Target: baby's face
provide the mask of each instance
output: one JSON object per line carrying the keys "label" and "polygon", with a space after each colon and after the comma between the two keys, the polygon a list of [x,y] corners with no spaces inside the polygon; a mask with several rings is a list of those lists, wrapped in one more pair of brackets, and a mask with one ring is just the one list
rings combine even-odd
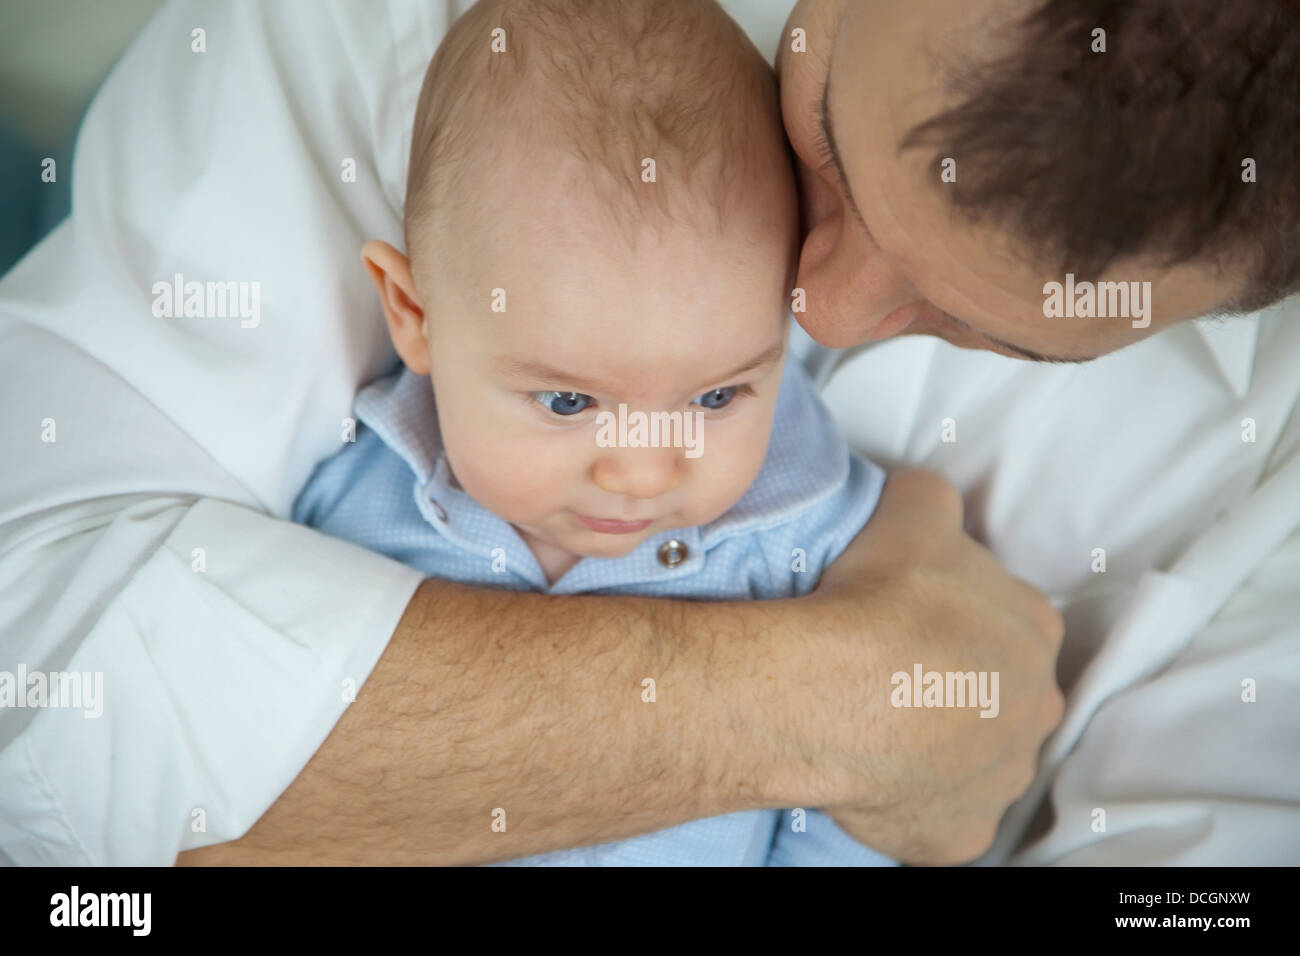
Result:
{"label": "baby's face", "polygon": [[[514,196],[496,198],[479,216],[458,216],[455,255],[422,280],[432,381],[448,460],[461,487],[475,500],[518,528],[526,540],[582,556],[619,557],[656,532],[706,523],[730,509],[756,477],[767,449],[786,347],[793,199],[792,184],[773,181],[718,237],[682,223],[641,231],[635,251],[626,242],[588,198],[565,196],[524,182]],[[674,412],[683,430],[660,429],[659,447],[634,447],[636,420]],[[633,427],[619,446],[619,417]]]}

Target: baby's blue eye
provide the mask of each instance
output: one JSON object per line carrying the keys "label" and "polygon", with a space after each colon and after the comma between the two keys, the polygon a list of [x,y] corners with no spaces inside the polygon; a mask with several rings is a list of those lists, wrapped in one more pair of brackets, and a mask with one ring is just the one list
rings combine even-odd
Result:
{"label": "baby's blue eye", "polygon": [[731,402],[737,391],[737,387],[727,387],[713,390],[699,397],[694,401],[706,408],[715,409],[723,408]]}
{"label": "baby's blue eye", "polygon": [[532,393],[535,400],[552,412],[558,415],[565,416],[575,415],[586,409],[595,400],[588,396],[580,393],[551,391],[540,391]]}

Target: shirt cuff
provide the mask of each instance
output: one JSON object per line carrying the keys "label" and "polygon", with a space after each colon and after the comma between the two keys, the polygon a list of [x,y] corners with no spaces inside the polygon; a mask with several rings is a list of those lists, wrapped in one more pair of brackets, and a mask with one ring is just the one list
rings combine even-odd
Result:
{"label": "shirt cuff", "polygon": [[0,753],[4,813],[0,815],[0,852],[15,864],[170,865],[181,851],[240,838],[292,782],[334,727],[385,648],[423,575],[388,558],[237,505],[204,498],[196,503],[93,623],[62,669],[102,680],[102,699],[92,708],[42,707]]}

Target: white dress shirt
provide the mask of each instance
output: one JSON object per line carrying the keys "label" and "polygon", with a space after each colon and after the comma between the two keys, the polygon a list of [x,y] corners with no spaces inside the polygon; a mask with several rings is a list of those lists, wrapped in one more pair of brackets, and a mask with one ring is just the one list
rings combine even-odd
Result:
{"label": "white dress shirt", "polygon": [[[315,463],[336,451],[355,391],[391,361],[390,346],[358,250],[368,237],[399,243],[410,123],[423,71],[455,8],[411,0],[220,4],[175,0],[155,17],[106,82],[85,118],[73,173],[73,214],[0,284],[0,671],[73,671],[103,674],[102,716],[59,708],[0,708],[0,860],[21,864],[170,863],[179,851],[240,837],[278,797],[324,740],[380,655],[420,576],[403,565],[283,520]],[[807,354],[853,447],[882,463],[921,463],[944,472],[965,491],[970,528],[1014,571],[1052,594],[1066,612],[1068,631],[1060,669],[1070,706],[1032,792],[1010,812],[989,862],[1295,862],[1299,859],[1300,591],[1300,311],[1294,303],[1221,327],[1187,324],[1087,366],[1038,366],[910,338],[848,353]],[[257,282],[258,319],[156,317],[155,282]],[[770,55],[790,0],[726,3]],[[1106,549],[1106,572],[1092,572],[1095,548]],[[1254,442],[1242,441],[1244,418],[1254,420]],[[1241,700],[1246,680],[1255,681],[1255,703]],[[948,418],[958,440],[941,441]]]}

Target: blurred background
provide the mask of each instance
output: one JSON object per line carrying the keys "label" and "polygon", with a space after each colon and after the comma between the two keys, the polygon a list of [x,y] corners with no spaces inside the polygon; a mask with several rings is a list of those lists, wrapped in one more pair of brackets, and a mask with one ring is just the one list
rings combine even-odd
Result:
{"label": "blurred background", "polygon": [[[68,212],[74,143],[81,116],[94,93],[115,62],[164,0],[0,0],[0,276],[4,273]],[[52,184],[41,181],[42,161],[47,158],[55,159],[57,178]]]}

